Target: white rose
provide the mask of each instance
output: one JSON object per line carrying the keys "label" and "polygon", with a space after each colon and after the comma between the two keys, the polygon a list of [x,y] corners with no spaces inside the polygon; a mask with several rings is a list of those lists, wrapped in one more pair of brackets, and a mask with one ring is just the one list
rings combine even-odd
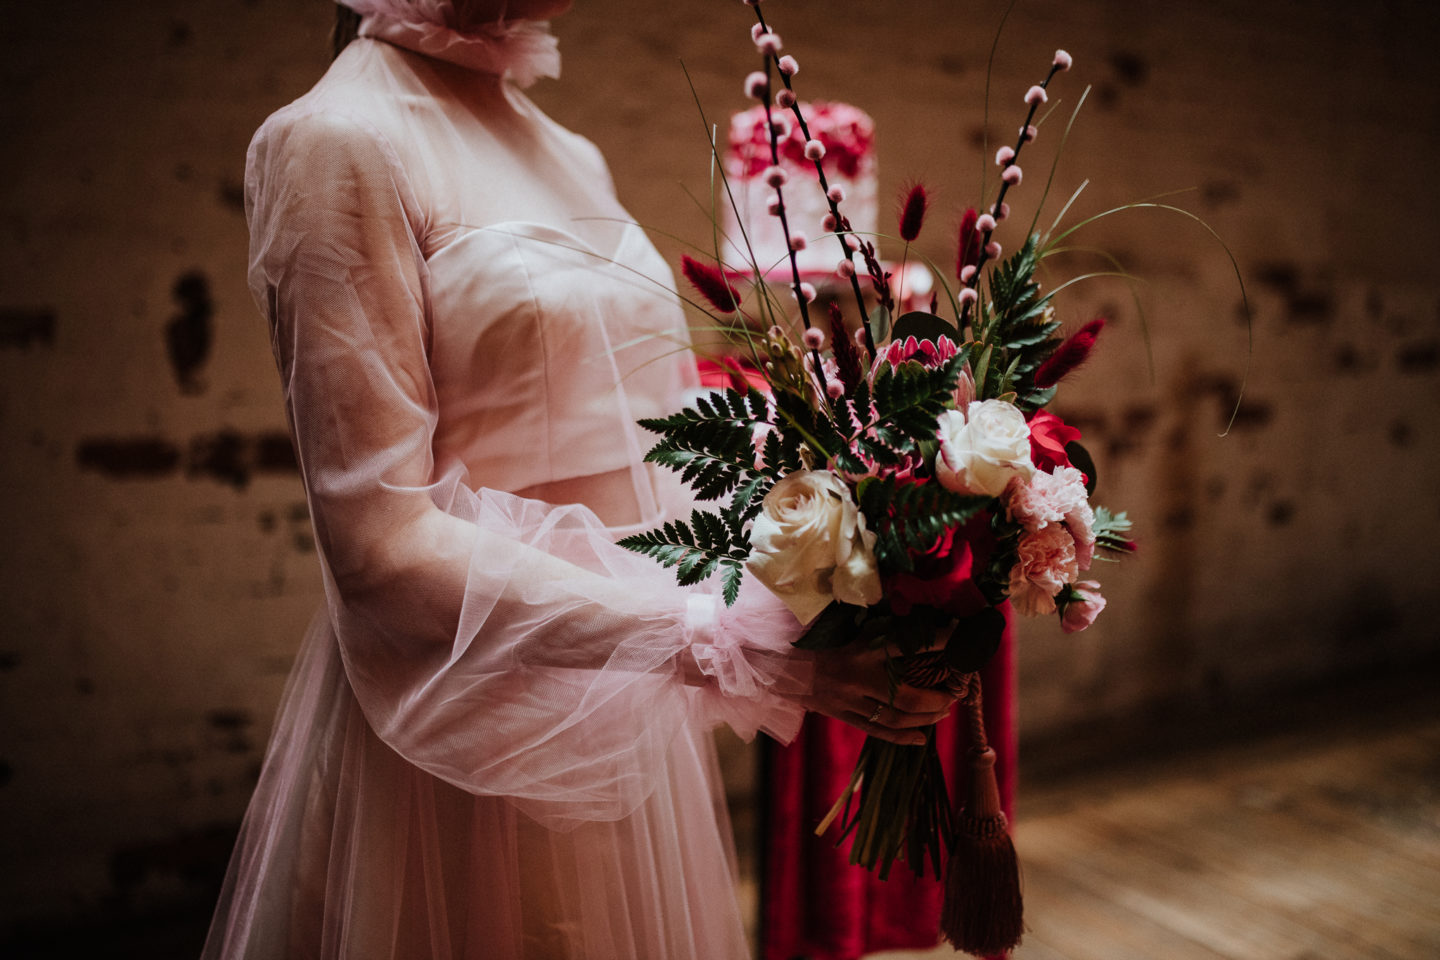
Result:
{"label": "white rose", "polygon": [[1029,428],[1020,409],[1000,399],[969,403],[964,414],[957,410],[947,411],[938,418],[938,433],[941,445],[935,464],[937,478],[944,487],[954,492],[1000,496],[1013,476],[1027,481],[1036,473],[1032,463]]}
{"label": "white rose", "polygon": [[784,476],[768,493],[751,532],[752,551],[746,563],[749,570],[785,603],[800,621],[808,624],[834,599],[857,605],[873,605],[881,599],[881,586],[873,548],[875,534],[867,530],[864,519],[845,484],[830,471],[799,471]]}

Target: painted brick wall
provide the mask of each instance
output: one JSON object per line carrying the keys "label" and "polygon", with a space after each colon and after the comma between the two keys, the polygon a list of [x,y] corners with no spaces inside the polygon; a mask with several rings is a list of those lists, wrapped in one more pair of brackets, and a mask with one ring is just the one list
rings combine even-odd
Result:
{"label": "painted brick wall", "polygon": [[[1433,264],[1440,199],[1428,165],[1438,143],[1434,16],[1417,3],[1076,1],[1020,4],[1001,41],[993,79],[992,139],[1018,124],[1020,95],[1061,45],[1077,57],[1015,201],[1017,224],[1033,213],[1065,115],[1087,83],[1092,89],[1057,172],[1042,225],[1085,177],[1091,181],[1068,220],[1171,190],[1231,243],[1256,320],[1245,397],[1229,437],[1220,439],[1248,365],[1233,266],[1201,226],[1176,216],[1138,210],[1097,224],[1075,242],[1106,249],[1141,277],[1154,372],[1128,288],[1104,281],[1070,288],[1060,306],[1066,322],[1111,317],[1101,353],[1066,391],[1058,410],[1085,428],[1102,465],[1102,498],[1138,520],[1142,556],[1103,574],[1111,607],[1091,631],[1068,638],[1046,623],[1024,629],[1022,713],[1027,734],[1044,737],[1099,718],[1203,708],[1364,669],[1401,669],[1435,656],[1440,564],[1433,546],[1440,506],[1429,472],[1440,454],[1440,285]],[[247,138],[268,112],[302,92],[324,67],[330,8],[320,0],[103,3],[63,0],[9,11],[0,47],[6,149],[0,155],[0,511],[0,863],[0,932],[32,919],[142,910],[203,895],[247,799],[297,638],[320,597],[308,521],[288,445],[265,331],[244,287],[245,233],[239,188]],[[559,23],[566,79],[535,90],[544,108],[603,147],[635,218],[659,231],[702,238],[706,227],[682,191],[706,192],[704,134],[678,63],[683,58],[712,120],[742,106],[738,80],[748,68],[745,8],[717,0],[586,0]],[[958,210],[977,193],[986,59],[1004,4],[940,1],[785,0],[769,10],[803,65],[802,92],[856,103],[877,116],[884,198],[917,175],[940,194],[923,251],[945,263]]]}

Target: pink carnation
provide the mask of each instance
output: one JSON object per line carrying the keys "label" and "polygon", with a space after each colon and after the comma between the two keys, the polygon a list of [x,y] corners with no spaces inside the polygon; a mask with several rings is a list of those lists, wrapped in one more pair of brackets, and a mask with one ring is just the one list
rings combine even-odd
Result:
{"label": "pink carnation", "polygon": [[1009,593],[1012,603],[1023,614],[1031,616],[1053,613],[1056,609],[1054,597],[1079,574],[1074,540],[1062,524],[1050,524],[1035,532],[1023,535],[1018,545],[1016,562],[1010,573]]}
{"label": "pink carnation", "polygon": [[1072,586],[1073,592],[1078,595],[1078,599],[1073,599],[1066,603],[1062,613],[1061,622],[1063,631],[1067,633],[1077,632],[1088,628],[1106,605],[1106,600],[1099,592],[1099,584],[1094,581],[1082,581]]}

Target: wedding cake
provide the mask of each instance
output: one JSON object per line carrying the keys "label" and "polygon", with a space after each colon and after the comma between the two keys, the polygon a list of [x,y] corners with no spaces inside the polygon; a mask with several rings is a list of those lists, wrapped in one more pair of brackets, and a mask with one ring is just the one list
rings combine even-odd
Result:
{"label": "wedding cake", "polygon": [[[730,265],[747,270],[751,259],[742,237],[741,224],[759,267],[768,274],[789,274],[786,241],[778,218],[769,212],[776,193],[763,178],[773,159],[763,105],[733,115],[724,161],[735,205],[721,195],[721,226],[728,240],[725,259]],[[877,179],[873,121],[866,113],[846,103],[819,102],[799,104],[812,138],[824,146],[822,165],[829,185],[841,187],[845,196],[839,207],[854,231],[868,238],[876,230]],[[772,107],[772,115],[783,124],[779,147],[780,166],[789,176],[783,189],[787,219],[792,233],[801,232],[809,242],[796,256],[801,270],[808,274],[833,272],[844,251],[822,224],[830,207],[815,175],[814,163],[805,157],[806,141],[790,111]]]}

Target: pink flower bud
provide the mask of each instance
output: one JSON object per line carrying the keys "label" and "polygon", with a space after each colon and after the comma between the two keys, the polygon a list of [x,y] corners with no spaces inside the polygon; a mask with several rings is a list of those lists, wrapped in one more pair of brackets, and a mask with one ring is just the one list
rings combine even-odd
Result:
{"label": "pink flower bud", "polygon": [[1002,180],[1006,183],[1012,186],[1018,185],[1022,181],[1023,171],[1018,165],[1012,164],[1006,167],[1002,174]]}
{"label": "pink flower bud", "polygon": [[796,231],[791,234],[789,241],[789,247],[792,251],[799,252],[804,250],[808,247],[808,242],[807,238],[803,232]]}
{"label": "pink flower bud", "polygon": [[827,198],[832,202],[837,204],[844,201],[845,197],[845,192],[842,186],[838,184],[832,184],[827,191]]}
{"label": "pink flower bud", "polygon": [[863,327],[854,331],[853,338],[857,346],[862,349],[866,349],[866,337],[864,328]]}
{"label": "pink flower bud", "polygon": [[995,158],[995,162],[997,166],[1004,167],[1012,163],[1015,157],[1015,150],[1007,145],[999,148],[996,153]]}
{"label": "pink flower bud", "polygon": [[1056,67],[1063,71],[1069,70],[1072,66],[1073,60],[1070,54],[1062,49],[1058,49],[1055,53],[1053,62]]}
{"label": "pink flower bud", "polygon": [[778,139],[783,140],[789,137],[791,130],[790,121],[782,114],[777,114],[772,116],[771,123],[771,130],[774,136]]}
{"label": "pink flower bud", "polygon": [[745,95],[750,98],[763,101],[767,98],[769,85],[767,75],[759,70],[750,73],[745,77],[744,84]]}
{"label": "pink flower bud", "polygon": [[782,48],[782,43],[780,37],[771,31],[760,35],[756,41],[756,46],[760,53],[767,56],[776,56]]}
{"label": "pink flower bud", "polygon": [[836,269],[836,273],[843,279],[849,279],[855,274],[856,270],[853,262],[848,259],[845,259],[838,262]]}
{"label": "pink flower bud", "polygon": [[771,197],[767,202],[767,211],[770,216],[778,216],[781,209],[781,200],[777,197]]}
{"label": "pink flower bud", "polygon": [[997,221],[1002,221],[1009,217],[1010,213],[1010,205],[1006,202],[1001,202],[998,214],[996,215]]}
{"label": "pink flower bud", "polygon": [[846,234],[843,239],[846,246],[850,251],[854,252],[860,250],[860,242],[854,235]]}
{"label": "pink flower bud", "polygon": [[809,327],[804,332],[802,338],[805,348],[809,350],[818,350],[823,346],[824,340],[822,332],[817,327]]}
{"label": "pink flower bud", "polygon": [[959,280],[963,283],[969,284],[978,269],[975,264],[968,264],[961,268],[959,275]]}
{"label": "pink flower bud", "polygon": [[1033,106],[1047,102],[1048,96],[1044,88],[1039,85],[1032,85],[1025,95],[1024,102],[1028,105]]}
{"label": "pink flower bud", "polygon": [[793,77],[798,73],[799,67],[798,63],[793,56],[787,55],[780,58],[777,63],[777,67],[782,74],[788,77]]}
{"label": "pink flower bud", "polygon": [[822,219],[821,225],[823,230],[828,233],[834,233],[837,227],[837,222],[833,214],[827,212]]}
{"label": "pink flower bud", "polygon": [[751,26],[751,33],[752,41],[758,43],[760,36],[766,32],[764,26],[757,22]]}
{"label": "pink flower bud", "polygon": [[1002,250],[1000,243],[993,240],[986,244],[985,249],[986,256],[991,259],[997,259],[1000,257]]}
{"label": "pink flower bud", "polygon": [[970,287],[966,287],[960,291],[958,299],[962,306],[968,304],[975,304],[978,300],[978,294],[974,288]]}
{"label": "pink flower bud", "polygon": [[844,386],[838,379],[830,378],[826,384],[826,392],[828,397],[833,400],[839,400],[844,394]]}
{"label": "pink flower bud", "polygon": [[982,232],[991,232],[995,230],[997,222],[991,214],[983,214],[977,218],[976,225],[976,230]]}
{"label": "pink flower bud", "polygon": [[796,97],[792,90],[786,89],[781,89],[776,96],[776,102],[779,107],[786,109],[792,108],[796,103]]}
{"label": "pink flower bud", "polygon": [[807,159],[813,161],[820,161],[826,154],[825,148],[819,140],[812,139],[807,141],[804,147],[804,154]]}
{"label": "pink flower bud", "polygon": [[773,165],[766,168],[763,173],[764,182],[769,186],[773,188],[777,188],[781,187],[788,182],[788,174],[783,168]]}
{"label": "pink flower bud", "polygon": [[1033,142],[1039,134],[1036,125],[1030,124],[1020,129],[1019,134],[1022,142]]}
{"label": "pink flower bud", "polygon": [[815,287],[811,284],[807,282],[803,282],[799,285],[801,297],[802,295],[806,303],[812,303],[816,299],[817,293]]}

